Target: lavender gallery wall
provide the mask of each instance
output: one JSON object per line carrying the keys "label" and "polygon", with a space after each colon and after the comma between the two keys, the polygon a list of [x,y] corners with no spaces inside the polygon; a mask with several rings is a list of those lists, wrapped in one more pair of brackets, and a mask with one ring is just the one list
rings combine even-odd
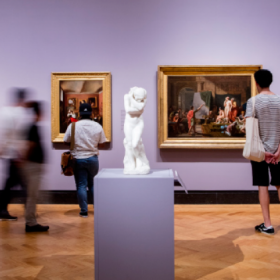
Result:
{"label": "lavender gallery wall", "polygon": [[[217,0],[152,0],[133,1],[129,0],[58,0],[39,1],[35,0],[0,1],[0,81],[1,107],[7,100],[6,92],[12,86],[33,88],[38,98],[47,101],[50,108],[51,88],[51,72],[112,71],[112,142],[110,148],[100,152],[100,168],[121,168],[124,154],[121,113],[123,109],[123,95],[133,86],[142,86],[148,91],[148,103],[144,115],[145,125],[143,139],[148,157],[152,168],[170,168],[177,170],[190,190],[252,190],[250,164],[242,158],[242,150],[158,150],[157,145],[157,65],[238,65],[261,64],[273,72],[275,79],[272,88],[276,93],[280,93],[280,33],[279,0],[237,0],[233,1]],[[51,144],[50,109],[49,107],[43,129],[49,161],[43,183],[43,188],[49,190],[75,190],[73,177],[68,178],[60,175],[60,157],[63,150]],[[2,162],[2,176],[4,166]]]}

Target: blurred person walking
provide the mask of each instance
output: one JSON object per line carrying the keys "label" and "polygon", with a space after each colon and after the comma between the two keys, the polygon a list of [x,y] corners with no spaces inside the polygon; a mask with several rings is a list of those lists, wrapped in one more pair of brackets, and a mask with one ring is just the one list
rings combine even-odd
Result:
{"label": "blurred person walking", "polygon": [[32,108],[35,116],[34,120],[29,129],[27,133],[27,146],[25,160],[26,158],[23,169],[26,178],[27,190],[27,198],[25,210],[26,227],[25,230],[27,232],[41,232],[48,231],[49,226],[43,226],[37,223],[36,214],[36,206],[40,185],[42,179],[43,169],[45,160],[45,156],[38,124],[42,117],[42,103],[38,102],[29,102],[26,107]]}
{"label": "blurred person walking", "polygon": [[[98,123],[92,120],[91,119],[92,109],[90,104],[85,103],[81,103],[79,109],[81,120],[75,123],[75,135],[74,133],[75,144],[73,150],[70,151],[75,160],[74,175],[77,191],[78,202],[81,210],[80,215],[82,217],[88,217],[87,187],[90,193],[91,197],[93,197],[93,193],[94,177],[98,173],[99,165],[98,156],[99,154],[98,145],[105,142],[106,138],[102,126]],[[64,137],[65,144],[70,145],[71,137],[72,123],[68,127]]]}
{"label": "blurred person walking", "polygon": [[7,160],[8,169],[6,182],[0,198],[0,220],[7,220],[14,221],[18,218],[10,215],[8,211],[8,205],[11,199],[11,188],[20,185],[25,191],[26,189],[25,179],[22,170],[23,157],[26,142],[24,138],[28,124],[28,119],[25,106],[25,102],[27,95],[27,90],[23,89],[13,89],[10,95],[13,99],[13,105],[1,109],[0,136],[1,144],[0,153],[0,157]]}
{"label": "blurred person walking", "polygon": [[[264,69],[260,69],[254,75],[256,84],[259,94],[255,97],[255,118],[257,118],[259,123],[259,128],[260,138],[264,146],[265,152],[265,161],[259,162],[251,161],[252,169],[253,185],[258,186],[259,192],[259,199],[263,215],[264,223],[256,226],[254,230],[267,234],[274,234],[274,229],[271,223],[269,205],[270,207],[270,200],[268,188],[270,184],[277,188],[279,199],[280,201],[280,164],[278,164],[280,156],[280,97],[271,92],[269,87],[272,82],[273,77],[270,71]],[[252,97],[247,101],[246,117],[254,117]],[[271,181],[269,181],[269,171],[270,169]]]}

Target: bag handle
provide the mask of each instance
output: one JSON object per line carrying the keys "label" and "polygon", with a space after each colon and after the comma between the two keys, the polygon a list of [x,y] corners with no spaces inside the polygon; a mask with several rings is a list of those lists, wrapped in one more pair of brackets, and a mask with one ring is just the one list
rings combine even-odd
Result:
{"label": "bag handle", "polygon": [[71,128],[71,135],[70,146],[70,150],[73,150],[75,145],[75,122],[73,122]]}
{"label": "bag handle", "polygon": [[252,108],[253,106],[252,111],[252,117],[256,118],[255,117],[255,101],[256,97],[253,97],[252,100]]}

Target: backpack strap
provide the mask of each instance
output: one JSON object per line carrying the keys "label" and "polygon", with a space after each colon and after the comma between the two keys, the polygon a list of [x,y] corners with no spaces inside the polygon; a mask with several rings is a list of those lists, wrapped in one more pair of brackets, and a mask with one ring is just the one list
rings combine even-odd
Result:
{"label": "backpack strap", "polygon": [[73,150],[75,145],[75,122],[73,122],[71,128],[71,137],[70,146],[70,150]]}

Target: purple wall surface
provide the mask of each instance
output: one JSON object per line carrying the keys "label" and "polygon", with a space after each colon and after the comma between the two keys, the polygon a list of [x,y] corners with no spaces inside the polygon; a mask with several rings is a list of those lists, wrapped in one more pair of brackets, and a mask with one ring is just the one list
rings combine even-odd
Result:
{"label": "purple wall surface", "polygon": [[[169,168],[176,169],[190,190],[252,190],[250,162],[242,158],[242,150],[158,150],[157,142],[157,65],[255,65],[262,64],[264,68],[270,69],[276,78],[271,90],[280,93],[280,56],[280,19],[279,15],[280,5],[279,0],[237,0],[233,1],[215,0],[144,0],[140,1],[122,0],[50,0],[46,1],[28,0],[0,1],[0,66],[1,80],[0,84],[1,106],[5,105],[7,90],[11,87],[30,87],[34,89],[38,98],[47,101],[50,108],[51,98],[51,72],[111,71],[112,75],[112,141],[110,149],[100,151],[100,168],[121,168],[124,154],[121,115],[123,108],[123,96],[133,86],[142,86],[148,91],[148,103],[144,113],[145,127],[143,136],[146,152],[152,168]],[[75,190],[74,177],[67,178],[60,174],[60,157],[63,150],[51,144],[50,109],[46,116],[44,133],[49,157],[43,188],[49,190]]]}

